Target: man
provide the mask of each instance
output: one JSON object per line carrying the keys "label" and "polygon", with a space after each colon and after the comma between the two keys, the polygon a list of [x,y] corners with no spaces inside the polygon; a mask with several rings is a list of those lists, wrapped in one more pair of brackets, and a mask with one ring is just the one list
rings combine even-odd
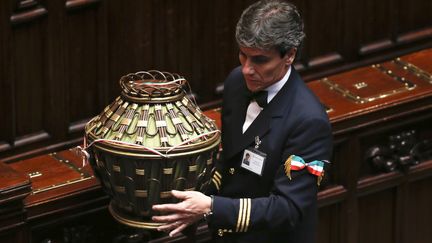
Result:
{"label": "man", "polygon": [[248,153],[246,153],[242,163],[247,166],[251,165],[250,164],[250,154]]}
{"label": "man", "polygon": [[[185,192],[173,191],[173,195],[182,201],[177,204],[155,205],[153,209],[170,214],[162,216],[154,216],[153,220],[167,223],[158,229],[168,231],[173,235],[205,216],[215,241],[228,242],[293,242],[314,243],[317,229],[317,182],[322,173],[313,164],[323,165],[321,161],[328,160],[331,153],[332,142],[331,128],[326,114],[321,104],[304,83],[292,65],[298,49],[304,37],[302,20],[294,5],[285,2],[275,1],[261,1],[252,5],[245,10],[237,24],[236,37],[239,47],[239,57],[241,66],[233,70],[225,81],[223,102],[222,131],[223,159],[217,163],[211,186],[207,196],[199,192]],[[253,166],[243,166],[242,159],[247,153],[253,154],[254,160]]]}

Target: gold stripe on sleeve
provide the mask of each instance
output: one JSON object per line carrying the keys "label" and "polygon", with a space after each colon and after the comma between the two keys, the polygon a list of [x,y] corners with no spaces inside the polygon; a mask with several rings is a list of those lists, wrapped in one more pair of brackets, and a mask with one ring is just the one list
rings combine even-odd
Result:
{"label": "gold stripe on sleeve", "polygon": [[219,179],[223,178],[222,177],[218,171],[215,171],[214,176],[218,178]]}
{"label": "gold stripe on sleeve", "polygon": [[217,181],[213,178],[212,181],[215,185],[218,191],[220,190],[220,187]]}
{"label": "gold stripe on sleeve", "polygon": [[247,200],[246,220],[244,230],[244,232],[247,232],[249,225],[250,221],[251,207],[251,200],[249,197]]}
{"label": "gold stripe on sleeve", "polygon": [[245,227],[246,229],[245,225],[246,223],[247,211],[249,207],[249,200],[246,198],[242,199],[244,200],[244,210],[242,216],[240,231],[241,232],[245,232]]}
{"label": "gold stripe on sleeve", "polygon": [[242,216],[241,223],[240,227],[239,232],[243,232],[245,220],[246,212],[247,204],[247,200],[245,199],[243,199],[244,203]]}
{"label": "gold stripe on sleeve", "polygon": [[240,229],[241,221],[243,213],[243,200],[242,197],[239,201],[239,210],[237,224],[236,228],[236,232],[239,232]]}
{"label": "gold stripe on sleeve", "polygon": [[220,178],[219,178],[215,176],[214,175],[213,180],[217,181],[218,184],[221,185],[221,181]]}

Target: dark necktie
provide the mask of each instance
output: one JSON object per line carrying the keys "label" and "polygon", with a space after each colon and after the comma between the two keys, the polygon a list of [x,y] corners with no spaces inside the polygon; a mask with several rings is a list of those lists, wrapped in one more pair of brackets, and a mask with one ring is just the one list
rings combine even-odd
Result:
{"label": "dark necktie", "polygon": [[265,108],[267,104],[267,98],[268,92],[266,91],[258,91],[260,92],[252,93],[251,96],[251,100],[255,100],[257,103],[261,108]]}

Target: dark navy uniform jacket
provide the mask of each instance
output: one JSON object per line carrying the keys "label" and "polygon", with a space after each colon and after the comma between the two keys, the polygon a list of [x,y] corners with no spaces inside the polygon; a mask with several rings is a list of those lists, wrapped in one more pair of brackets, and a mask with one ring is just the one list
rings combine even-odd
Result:
{"label": "dark navy uniform jacket", "polygon": [[[327,115],[318,99],[307,87],[292,66],[289,79],[277,94],[258,116],[243,135],[242,128],[249,103],[248,92],[240,67],[234,69],[225,81],[222,116],[222,144],[223,148],[222,159],[217,165],[207,194],[214,194],[213,214],[207,221],[215,241],[230,242],[265,242],[314,243],[317,230],[317,176],[311,174],[305,169],[298,171],[291,171],[291,179],[285,174],[284,163],[290,155],[296,155],[302,157],[307,163],[316,160],[329,160],[332,147],[332,137],[331,128]],[[244,150],[255,145],[255,136],[260,137],[261,143],[258,149],[267,155],[261,176],[245,169],[240,166]]]}

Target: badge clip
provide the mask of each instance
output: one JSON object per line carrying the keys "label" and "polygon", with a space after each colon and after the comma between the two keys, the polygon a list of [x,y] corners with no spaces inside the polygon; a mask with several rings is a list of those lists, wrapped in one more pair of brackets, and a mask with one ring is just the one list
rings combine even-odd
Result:
{"label": "badge clip", "polygon": [[260,144],[261,144],[261,141],[258,135],[257,137],[256,135],[255,140],[255,149],[258,149]]}

